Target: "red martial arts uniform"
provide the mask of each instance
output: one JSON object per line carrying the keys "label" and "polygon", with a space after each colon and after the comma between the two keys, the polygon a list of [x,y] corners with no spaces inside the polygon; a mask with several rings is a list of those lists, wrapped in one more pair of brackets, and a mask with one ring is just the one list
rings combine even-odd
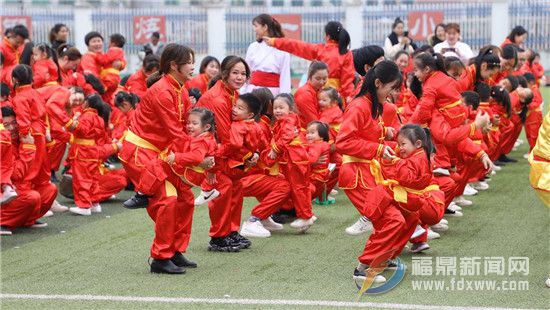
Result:
{"label": "red martial arts uniform", "polygon": [[[110,47],[107,52],[103,55],[96,58],[101,66],[100,76],[102,84],[105,86],[105,92],[102,96],[103,100],[113,106],[113,99],[115,92],[116,92],[121,80],[120,75],[120,71],[124,69],[126,65],[126,62],[123,49],[118,47]],[[119,69],[113,68],[113,62],[120,61],[122,65]]]}
{"label": "red martial arts uniform", "polygon": [[209,79],[205,72],[194,77],[190,80],[185,83],[185,87],[189,90],[192,88],[196,88],[197,89],[203,94],[208,90]]}
{"label": "red martial arts uniform", "polygon": [[411,220],[406,212],[402,212],[396,207],[392,205],[381,212],[376,208],[371,208],[365,204],[365,198],[376,185],[375,179],[371,171],[371,160],[380,159],[383,151],[386,131],[379,118],[373,120],[371,112],[371,98],[367,95],[355,99],[350,103],[343,117],[342,125],[336,141],[336,149],[344,157],[340,173],[339,184],[358,211],[372,221],[374,230],[366,244],[363,254],[359,257],[359,261],[370,266],[381,264],[380,257],[384,261],[390,258],[399,251],[398,245],[404,238],[408,239],[414,229],[415,221]]}
{"label": "red martial arts uniform", "polygon": [[66,72],[61,71],[62,81],[62,85],[66,87],[70,87],[75,86],[81,87],[84,91],[85,96],[92,94],[96,93],[96,92],[92,86],[86,82],[84,75],[80,72],[74,72],[70,70]]}
{"label": "red martial arts uniform", "polygon": [[12,46],[7,37],[4,37],[0,45],[0,51],[3,56],[2,72],[2,76],[7,78],[10,83],[7,85],[11,85],[11,73],[14,67],[19,64],[20,56],[20,50]]}
{"label": "red martial arts uniform", "polygon": [[353,56],[350,50],[340,56],[338,43],[331,40],[323,44],[316,44],[308,43],[293,39],[285,38],[272,38],[272,46],[278,49],[292,54],[308,60],[316,60],[324,62],[329,67],[329,79],[326,85],[332,87],[339,91],[345,101],[349,97],[353,96],[354,92],[354,87],[353,83],[355,76],[355,70],[353,62]]}
{"label": "red martial arts uniform", "polygon": [[309,123],[319,119],[318,98],[317,96],[318,94],[309,81],[306,84],[299,88],[297,90],[294,96],[300,119],[300,126],[305,129]]}
{"label": "red martial arts uniform", "polygon": [[[0,123],[0,186],[6,184],[11,185],[11,177],[13,170],[14,156],[12,152],[11,133],[4,127],[3,123]],[[0,116],[1,118],[1,111]]]}
{"label": "red martial arts uniform", "polygon": [[50,82],[57,83],[59,75],[58,74],[58,67],[52,59],[42,59],[35,62],[32,67],[33,73],[33,88],[37,89]]}
{"label": "red martial arts uniform", "polygon": [[517,91],[513,91],[508,95],[510,96],[511,110],[511,114],[509,118],[510,122],[508,127],[501,129],[501,154],[507,154],[511,152],[514,146],[516,141],[521,133],[523,126],[521,119],[519,115],[522,109],[522,104],[520,101],[519,96]]}
{"label": "red martial arts uniform", "polygon": [[[328,142],[321,140],[310,143],[307,144],[307,151],[309,158],[311,166],[311,173],[309,173],[310,187],[312,191],[311,197],[314,198],[321,197],[325,192],[326,194],[323,200],[325,200],[329,190],[327,187],[327,183],[329,180],[329,175],[330,173],[328,168],[329,162],[328,158],[331,146]],[[322,163],[317,164],[317,162],[321,156],[327,156],[327,160]]]}
{"label": "red martial arts uniform", "polygon": [[145,96],[147,89],[147,85],[146,83],[147,77],[144,73],[143,70],[139,70],[133,74],[128,78],[126,82],[125,87],[127,91],[136,94],[139,98],[143,98]]}
{"label": "red martial arts uniform", "polygon": [[104,53],[97,53],[89,52],[83,55],[82,56],[81,61],[79,65],[78,71],[82,73],[84,75],[91,74],[95,76],[99,79],[100,77],[101,66],[98,60],[98,57],[102,57]]}
{"label": "red martial arts uniform", "polygon": [[[319,112],[320,113],[319,120],[329,125],[330,131],[330,139],[329,143],[334,144],[341,125],[343,112],[337,105]],[[327,195],[335,187],[338,182],[338,178],[342,159],[341,155],[334,151],[334,147],[333,150],[330,154],[329,162],[336,164],[335,169],[330,173],[330,177],[326,186]],[[311,196],[315,198],[319,196]]]}
{"label": "red martial arts uniform", "polygon": [[530,151],[535,147],[536,141],[538,137],[540,127],[543,119],[541,107],[542,103],[542,97],[538,86],[534,85],[531,88],[533,95],[533,100],[529,105],[524,126],[527,139],[530,147]]}
{"label": "red martial arts uniform", "polygon": [[[125,137],[119,156],[129,178],[134,184],[138,184],[145,165],[158,158],[167,151],[174,140],[188,138],[185,129],[185,120],[190,107],[190,103],[187,91],[178,81],[169,74],[165,74],[162,78],[149,88],[137,108]],[[190,189],[175,174],[171,173],[153,196],[149,198],[148,213],[155,223],[155,237],[151,250],[151,256],[156,259],[170,259],[176,251],[185,252],[190,240],[191,226],[194,207],[194,196]]]}

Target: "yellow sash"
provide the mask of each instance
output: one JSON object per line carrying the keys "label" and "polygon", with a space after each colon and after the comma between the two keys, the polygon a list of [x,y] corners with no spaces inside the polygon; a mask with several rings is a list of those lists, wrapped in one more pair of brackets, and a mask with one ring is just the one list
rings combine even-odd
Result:
{"label": "yellow sash", "polygon": [[147,149],[152,150],[158,153],[161,153],[161,150],[160,150],[155,146],[148,141],[140,137],[134,133],[129,130],[127,130],[125,136],[124,135],[124,140],[129,142],[137,146]]}

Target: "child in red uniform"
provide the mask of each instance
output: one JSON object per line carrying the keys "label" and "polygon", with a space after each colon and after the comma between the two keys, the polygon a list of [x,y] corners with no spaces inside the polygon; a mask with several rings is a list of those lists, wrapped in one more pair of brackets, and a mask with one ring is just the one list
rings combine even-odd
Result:
{"label": "child in red uniform", "polygon": [[[12,151],[11,136],[10,132],[5,128],[3,123],[0,123],[0,184],[2,192],[0,199],[0,205],[6,204],[17,197],[17,194],[13,188],[11,181],[11,176],[13,172],[13,168],[14,158]],[[0,112],[0,118],[2,115]]]}
{"label": "child in red uniform", "polygon": [[129,93],[121,91],[116,94],[115,99],[115,105],[121,112],[119,116],[118,121],[111,120],[114,127],[111,133],[112,138],[119,140],[123,137],[125,132],[128,128],[132,117],[135,112],[136,105],[139,103],[139,99],[137,95],[133,93]]}
{"label": "child in red uniform", "polygon": [[34,63],[32,67],[34,76],[33,77],[33,87],[36,89],[41,87],[46,84],[50,85],[50,82],[54,84],[61,81],[61,76],[57,63],[57,57],[54,51],[50,47],[43,43],[37,45],[33,47],[33,55]]}
{"label": "child in red uniform", "polygon": [[318,96],[318,92],[323,88],[327,81],[329,75],[327,66],[325,63],[318,61],[313,61],[310,65],[308,71],[308,80],[305,85],[301,86],[294,95],[297,108],[299,112],[300,121],[302,126],[305,126],[311,122],[319,119]]}
{"label": "child in red uniform", "polygon": [[109,48],[106,54],[102,55],[97,55],[96,58],[102,67],[100,74],[101,81],[105,87],[105,92],[102,96],[105,102],[112,105],[112,98],[119,85],[121,80],[120,75],[120,71],[124,69],[126,65],[126,59],[125,59],[123,47],[126,41],[124,37],[120,34],[114,34],[110,36]]}
{"label": "child in red uniform", "polygon": [[144,97],[147,90],[147,85],[146,81],[149,76],[155,72],[159,70],[159,64],[160,60],[158,56],[150,54],[143,59],[142,68],[130,76],[126,82],[125,87],[128,91],[135,94],[140,98]]}
{"label": "child in red uniform", "polygon": [[[312,190],[312,198],[322,196],[322,201],[329,201],[327,184],[330,175],[328,158],[331,146],[329,142],[330,136],[329,126],[325,123],[317,121],[313,121],[308,125],[306,137],[307,141],[307,150],[311,166],[311,173],[309,173],[310,187]],[[322,156],[326,157],[327,159],[321,162],[319,162]]]}
{"label": "child in red uniform", "polygon": [[539,129],[542,123],[543,118],[541,109],[542,101],[542,97],[538,86],[536,77],[530,73],[526,73],[524,76],[533,94],[533,98],[532,102],[528,106],[528,110],[526,115],[525,124],[524,122],[526,136],[530,147],[530,151],[535,147],[536,141],[538,137]]}
{"label": "child in red uniform", "polygon": [[269,45],[279,49],[309,60],[317,60],[326,63],[329,68],[329,79],[326,85],[336,88],[341,94],[346,101],[352,97],[354,93],[354,87],[353,82],[355,77],[355,73],[352,52],[348,50],[350,39],[349,35],[340,22],[332,21],[325,25],[325,43],[319,44],[306,43],[301,41],[287,38],[274,38],[264,37],[264,41]]}
{"label": "child in red uniform", "polygon": [[309,161],[306,149],[299,134],[299,130],[300,126],[298,116],[295,111],[296,109],[292,96],[288,94],[280,94],[274,99],[273,110],[276,121],[273,130],[273,137],[268,158],[272,160],[276,160],[281,165],[283,173],[291,185],[292,189],[291,198],[296,210],[297,219],[289,225],[304,233],[314,222],[314,216],[312,212],[311,197],[311,193],[309,189],[309,181],[307,177],[309,166]]}

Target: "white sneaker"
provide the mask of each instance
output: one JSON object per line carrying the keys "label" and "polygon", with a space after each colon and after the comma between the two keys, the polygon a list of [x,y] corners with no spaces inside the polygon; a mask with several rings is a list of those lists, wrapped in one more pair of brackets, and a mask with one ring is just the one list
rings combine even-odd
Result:
{"label": "white sneaker", "polygon": [[529,157],[529,153],[525,154],[523,156],[524,159],[528,159]]}
{"label": "white sneaker", "polygon": [[431,249],[427,242],[423,242],[421,243],[414,243],[411,248],[411,252],[414,253],[419,253],[425,250]]}
{"label": "white sneaker", "polygon": [[2,194],[0,198],[0,205],[6,204],[10,202],[16,198],[17,196],[17,194],[13,187],[8,185],[4,185],[2,189]]}
{"label": "white sneaker", "polygon": [[[379,274],[374,277],[373,282],[375,284],[385,283],[386,282],[386,278],[383,276]],[[353,278],[354,280],[358,280],[363,281],[366,279],[366,276],[364,276],[354,275]]]}
{"label": "white sneaker", "polygon": [[447,220],[443,218],[443,219],[440,220],[439,224],[443,224],[448,225],[449,224],[448,220]]}
{"label": "white sneaker", "polygon": [[448,169],[441,168],[437,168],[433,170],[433,173],[437,175],[441,175],[450,176],[450,173]]}
{"label": "white sneaker", "polygon": [[197,198],[195,200],[194,204],[195,206],[199,206],[207,203],[212,200],[216,198],[220,195],[220,192],[216,189],[212,189],[214,190],[206,191],[202,191],[201,189],[201,192]]}
{"label": "white sneaker", "polygon": [[451,217],[462,217],[463,215],[464,214],[460,211],[454,211],[454,213],[445,213],[444,216]]}
{"label": "white sneaker", "polygon": [[420,236],[425,233],[426,230],[421,226],[419,225],[418,224],[415,230],[411,236],[410,239],[414,239]]}
{"label": "white sneaker", "polygon": [[473,182],[469,184],[474,188],[474,189],[478,191],[482,190],[486,190],[490,188],[489,187],[488,183],[481,181],[477,181],[479,182]]}
{"label": "white sneaker", "polygon": [[462,195],[455,198],[454,198],[452,202],[453,202],[457,205],[463,207],[467,206],[471,206],[473,203],[473,202],[464,198]]}
{"label": "white sneaker", "polygon": [[331,173],[335,170],[336,166],[336,164],[334,163],[329,163],[328,168],[329,172],[331,172]]}
{"label": "white sneaker", "polygon": [[45,218],[46,217],[50,217],[54,215],[54,213],[50,210],[49,210],[41,217]]}
{"label": "white sneaker", "polygon": [[478,192],[477,190],[470,186],[470,184],[467,184],[464,190],[463,195],[468,196],[472,196],[477,194]]}
{"label": "white sneaker", "polygon": [[100,204],[98,203],[93,203],[91,209],[90,209],[92,213],[100,213],[102,212],[102,208]]}
{"label": "white sneaker", "polygon": [[462,208],[455,203],[453,202],[451,202],[447,208],[448,209],[452,211],[462,211]]}
{"label": "white sneaker", "polygon": [[346,228],[345,230],[346,234],[354,236],[360,235],[368,232],[373,230],[373,226],[371,222],[365,217],[362,217],[351,226]]}
{"label": "white sneaker", "polygon": [[501,171],[502,169],[502,167],[501,166],[493,165],[493,169],[491,174],[493,175],[497,173],[492,173],[496,171]]}
{"label": "white sneaker", "polygon": [[432,231],[434,230],[428,229],[428,234],[427,239],[430,240],[439,239],[441,237],[439,233]]}
{"label": "white sneaker", "polygon": [[69,208],[69,212],[80,215],[87,216],[91,215],[91,209],[89,208],[71,207]]}
{"label": "white sneaker", "polygon": [[44,228],[48,226],[48,224],[44,222],[37,221],[36,220],[34,224],[29,227],[32,228]]}
{"label": "white sneaker", "polygon": [[266,219],[261,221],[261,223],[266,230],[271,231],[277,231],[285,229],[283,228],[285,227],[281,224],[274,221],[273,221],[271,217],[269,217]]}
{"label": "white sneaker", "polygon": [[338,191],[334,189],[333,188],[329,194],[331,196],[336,196],[338,193]]}
{"label": "white sneaker", "polygon": [[292,228],[301,229],[305,228],[310,226],[314,224],[313,217],[308,219],[303,219],[299,218],[293,221],[290,225]]}
{"label": "white sneaker", "polygon": [[443,232],[448,230],[449,229],[448,225],[440,223],[439,223],[429,227],[435,232]]}
{"label": "white sneaker", "polygon": [[50,209],[50,211],[55,212],[59,212],[59,213],[68,211],[70,209],[67,207],[62,205],[56,200],[55,199]]}
{"label": "white sneaker", "polygon": [[314,215],[312,217],[313,222],[316,222],[318,218]]}
{"label": "white sneaker", "polygon": [[271,235],[270,231],[265,228],[264,227],[260,221],[253,221],[255,222],[248,221],[244,221],[240,233],[241,235],[245,237],[249,237],[266,238],[271,236]]}

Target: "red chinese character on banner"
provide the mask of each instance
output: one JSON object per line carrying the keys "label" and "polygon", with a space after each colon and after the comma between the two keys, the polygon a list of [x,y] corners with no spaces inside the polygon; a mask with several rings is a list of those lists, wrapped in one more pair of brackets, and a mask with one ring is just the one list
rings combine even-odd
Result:
{"label": "red chinese character on banner", "polygon": [[166,42],[166,23],[165,16],[133,16],[133,34],[134,44],[144,44],[148,42],[153,32],[160,32],[160,41]]}
{"label": "red chinese character on banner", "polygon": [[412,39],[417,41],[426,40],[429,34],[432,34],[434,30],[436,25],[443,22],[444,13],[441,11],[416,11],[414,12],[410,12],[408,16],[408,21],[409,37]]}
{"label": "red chinese character on banner", "polygon": [[32,37],[32,26],[31,17],[29,16],[0,16],[1,32],[3,33],[7,28],[11,28],[19,24],[24,25],[29,31],[30,36]]}
{"label": "red chinese character on banner", "polygon": [[285,37],[293,39],[301,40],[301,26],[302,20],[300,14],[276,14],[271,16],[278,21],[281,25],[283,31],[285,35]]}

